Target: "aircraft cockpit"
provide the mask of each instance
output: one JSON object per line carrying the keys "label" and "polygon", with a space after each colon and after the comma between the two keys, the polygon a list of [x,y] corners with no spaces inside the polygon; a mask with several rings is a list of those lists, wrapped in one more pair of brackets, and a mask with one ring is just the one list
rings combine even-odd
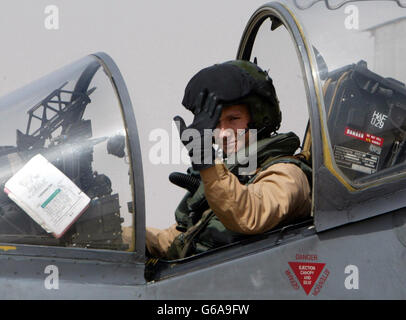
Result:
{"label": "aircraft cockpit", "polygon": [[[406,53],[404,38],[406,27],[406,3],[399,1],[326,1],[287,0],[267,3],[258,9],[249,20],[242,36],[237,54],[238,59],[249,60],[268,72],[274,83],[282,112],[282,123],[279,132],[294,131],[301,139],[302,143],[297,152],[302,154],[313,167],[313,184],[312,189],[313,205],[310,220],[298,221],[290,225],[280,226],[243,244],[234,244],[235,248],[222,253],[224,259],[250,252],[249,247],[279,245],[292,239],[301,239],[304,235],[327,230],[400,208],[406,204],[399,191],[405,193],[406,161],[406,65],[403,58]],[[163,278],[175,273],[172,268],[161,266],[155,279]],[[388,207],[388,198],[393,200]],[[167,264],[173,266],[174,260]],[[384,206],[381,199],[386,199]]]}
{"label": "aircraft cockpit", "polygon": [[[312,161],[314,174],[312,214],[316,229],[320,231],[378,214],[378,204],[371,209],[371,203],[367,204],[371,197],[365,190],[375,188],[377,194],[387,194],[389,190],[382,185],[404,174],[405,148],[406,84],[406,66],[402,58],[406,51],[404,36],[406,28],[406,7],[403,1],[324,1],[288,0],[266,4],[257,10],[251,18],[242,37],[237,57],[257,62],[260,67],[267,70],[274,81],[281,103],[283,125],[303,137],[301,151]],[[308,113],[303,113],[307,102]],[[332,186],[327,191],[325,185]]]}
{"label": "aircraft cockpit", "polygon": [[[104,61],[95,54],[75,62],[2,98],[0,102],[0,125],[2,129],[0,153],[0,242],[19,244],[127,251],[134,251],[133,227],[135,218],[133,157],[128,135],[133,125],[129,116],[123,121],[127,109],[132,111],[128,97],[118,93],[119,74],[113,76]],[[46,170],[62,173],[59,178],[51,179]],[[46,163],[48,170],[38,169],[39,163]],[[16,175],[24,167],[28,168],[24,174]],[[44,162],[34,163],[39,155]],[[100,54],[108,63],[110,58],[106,55]],[[136,141],[136,132],[130,141]]]}
{"label": "aircraft cockpit", "polygon": [[[347,297],[341,277],[346,266],[358,265],[370,270],[372,260],[384,264],[389,275],[394,269],[403,282],[393,279],[390,295],[404,296],[404,249],[406,245],[406,219],[402,208],[406,207],[406,43],[406,1],[280,0],[266,3],[254,12],[243,31],[235,58],[254,62],[273,79],[282,112],[281,132],[294,131],[302,141],[297,153],[301,153],[312,167],[312,208],[308,219],[283,225],[260,235],[178,260],[147,259],[145,249],[145,212],[144,185],[140,146],[134,111],[123,77],[112,59],[105,52],[90,55],[0,98],[0,242],[0,259],[16,267],[21,256],[33,266],[20,272],[27,278],[35,278],[34,268],[42,268],[46,257],[57,261],[64,274],[68,293],[75,292],[77,283],[103,284],[115,290],[116,296],[136,297],[201,297],[210,292],[211,298],[237,297],[297,298],[300,287],[288,268],[292,262],[327,266],[331,285],[324,288],[328,296]],[[380,277],[376,268],[366,294],[374,297],[386,280]],[[39,163],[56,173],[59,179],[51,181]],[[321,262],[298,261],[302,257],[319,257]],[[78,279],[77,274],[87,274],[87,279]],[[199,286],[206,290],[202,293],[195,289]]]}

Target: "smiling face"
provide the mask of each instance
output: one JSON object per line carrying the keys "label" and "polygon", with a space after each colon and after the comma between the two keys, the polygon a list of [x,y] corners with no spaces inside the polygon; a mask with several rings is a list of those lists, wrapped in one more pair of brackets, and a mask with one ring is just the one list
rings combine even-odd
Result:
{"label": "smiling face", "polygon": [[223,108],[220,118],[216,127],[215,134],[215,138],[216,144],[218,144],[224,153],[228,155],[239,150],[243,147],[247,145],[249,139],[248,133],[244,134],[246,129],[248,129],[248,124],[251,119],[249,110],[246,105],[232,105]]}

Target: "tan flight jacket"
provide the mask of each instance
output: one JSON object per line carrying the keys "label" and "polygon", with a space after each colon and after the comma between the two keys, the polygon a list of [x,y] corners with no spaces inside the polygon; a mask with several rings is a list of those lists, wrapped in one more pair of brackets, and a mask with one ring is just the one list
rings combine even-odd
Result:
{"label": "tan flight jacket", "polygon": [[[287,222],[309,215],[311,210],[311,190],[306,176],[297,165],[286,163],[276,163],[257,175],[252,184],[242,185],[237,178],[222,164],[217,164],[200,172],[201,177],[204,184],[205,195],[209,205],[219,219],[227,229],[244,234],[258,234],[268,231],[283,221]],[[158,257],[164,256],[175,237],[180,234],[175,224],[166,229],[146,228],[146,245],[151,254]]]}

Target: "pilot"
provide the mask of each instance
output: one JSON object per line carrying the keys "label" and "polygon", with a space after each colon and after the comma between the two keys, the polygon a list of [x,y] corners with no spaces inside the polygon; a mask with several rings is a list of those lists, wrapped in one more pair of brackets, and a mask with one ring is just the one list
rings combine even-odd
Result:
{"label": "pilot", "polygon": [[[186,88],[182,104],[194,114],[194,120],[188,127],[180,116],[174,118],[183,141],[191,157],[192,167],[188,169],[187,175],[173,173],[171,181],[189,190],[175,211],[176,223],[166,229],[147,228],[146,235],[147,253],[152,256],[168,259],[179,259],[269,231],[273,228],[308,216],[311,209],[311,170],[302,157],[293,155],[300,145],[299,138],[293,133],[277,134],[281,121],[279,103],[271,77],[254,63],[241,60],[234,60],[208,67],[198,72],[189,82]],[[242,154],[247,157],[236,156]]]}

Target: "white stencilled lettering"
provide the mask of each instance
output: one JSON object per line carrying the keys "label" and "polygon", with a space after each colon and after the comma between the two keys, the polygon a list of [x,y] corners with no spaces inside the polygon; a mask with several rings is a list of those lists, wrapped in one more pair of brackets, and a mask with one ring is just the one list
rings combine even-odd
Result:
{"label": "white stencilled lettering", "polygon": [[380,129],[382,129],[384,126],[386,119],[387,121],[388,116],[382,113],[375,111],[374,112],[372,116],[371,122],[371,126],[372,125]]}

